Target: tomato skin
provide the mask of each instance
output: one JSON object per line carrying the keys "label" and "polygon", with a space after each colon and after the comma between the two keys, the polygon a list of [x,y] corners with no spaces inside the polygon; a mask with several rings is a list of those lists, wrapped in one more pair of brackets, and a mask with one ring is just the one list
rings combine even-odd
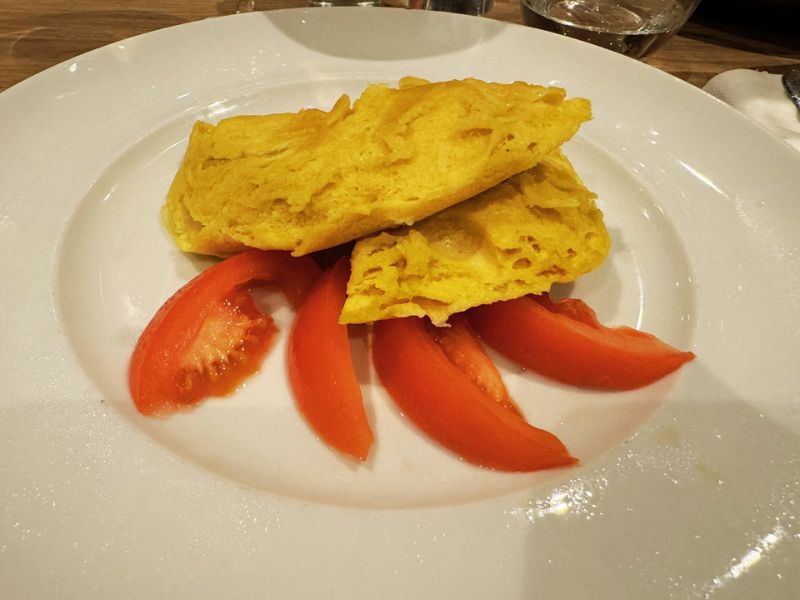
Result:
{"label": "tomato skin", "polygon": [[297,404],[312,429],[333,449],[361,461],[366,461],[374,440],[362,400],[361,390],[354,370],[346,325],[339,324],[338,319],[345,301],[346,285],[349,275],[349,258],[340,260],[319,278],[298,311],[288,340],[288,376]]}
{"label": "tomato skin", "polygon": [[132,355],[128,371],[129,386],[136,409],[146,416],[163,415],[193,406],[205,397],[227,395],[235,389],[243,379],[257,370],[269,346],[275,330],[271,317],[259,312],[246,287],[255,282],[275,281],[280,285],[290,302],[299,304],[303,296],[319,273],[319,269],[310,258],[293,258],[286,252],[251,250],[231,257],[203,271],[180,289],[161,306],[142,333]]}
{"label": "tomato skin", "polygon": [[468,314],[470,322],[482,340],[503,355],[530,370],[566,384],[582,387],[612,390],[627,390],[639,388],[654,382],[695,358],[694,353],[678,351],[650,334],[627,327],[606,327],[599,323],[593,310],[580,300],[570,299],[554,302],[547,295],[537,296],[529,296],[474,308]]}
{"label": "tomato skin", "polygon": [[400,409],[423,432],[467,461],[480,466],[506,471],[529,471],[570,465],[576,462],[559,439],[547,431],[533,427],[481,390],[455,365],[451,362],[427,332],[423,320],[415,317],[406,317],[375,322],[373,326],[373,361],[381,382]]}
{"label": "tomato skin", "polygon": [[521,412],[510,396],[495,365],[483,350],[479,341],[464,314],[455,314],[448,319],[449,327],[436,327],[427,322],[427,330],[442,350],[447,358],[484,392],[493,398],[502,406],[521,417]]}

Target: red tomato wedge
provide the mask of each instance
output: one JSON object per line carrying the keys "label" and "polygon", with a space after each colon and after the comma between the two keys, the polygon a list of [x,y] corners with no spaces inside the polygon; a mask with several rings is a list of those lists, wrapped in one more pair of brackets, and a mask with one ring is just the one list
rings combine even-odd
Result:
{"label": "red tomato wedge", "polygon": [[373,361],[381,382],[404,414],[426,434],[467,461],[485,467],[506,471],[530,471],[570,465],[576,462],[559,439],[549,432],[532,426],[484,392],[445,356],[444,352],[428,333],[423,320],[415,317],[377,321],[373,326]]}
{"label": "red tomato wedge", "polygon": [[539,296],[529,296],[475,308],[468,311],[470,323],[483,341],[503,355],[530,370],[561,382],[575,386],[613,390],[628,390],[645,386],[672,372],[695,357],[693,353],[680,351],[666,344],[651,334],[627,327],[606,327],[599,323],[593,310],[581,300],[569,299],[553,302],[547,294]]}
{"label": "red tomato wedge", "polygon": [[474,383],[502,406],[518,415],[523,416],[521,412],[510,396],[495,365],[483,349],[480,342],[463,314],[457,314],[451,316],[448,322],[450,327],[435,327],[428,322],[428,331],[450,361],[454,364]]}
{"label": "red tomato wedge", "polygon": [[301,306],[293,324],[288,343],[288,374],[297,404],[311,427],[329,446],[342,453],[362,461],[366,460],[373,443],[373,435],[363,405],[361,391],[354,370],[346,325],[341,325],[338,321],[346,296],[346,286],[349,275],[349,263],[347,258],[340,260],[320,277]]}
{"label": "red tomato wedge", "polygon": [[129,386],[136,407],[143,415],[161,415],[192,406],[208,396],[223,396],[232,392],[243,379],[257,370],[268,348],[275,330],[271,317],[259,311],[250,295],[248,286],[256,282],[277,282],[292,304],[298,305],[320,271],[311,258],[293,258],[288,253],[252,250],[231,257],[205,270],[176,292],[157,312],[139,338],[129,365]]}

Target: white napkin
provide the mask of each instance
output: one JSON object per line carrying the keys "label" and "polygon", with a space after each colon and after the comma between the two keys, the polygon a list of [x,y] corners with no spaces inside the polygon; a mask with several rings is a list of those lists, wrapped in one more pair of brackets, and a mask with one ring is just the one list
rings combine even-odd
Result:
{"label": "white napkin", "polygon": [[788,95],[781,82],[781,76],[747,69],[736,69],[717,74],[704,86],[704,90],[737,109],[780,137],[800,152],[800,114]]}

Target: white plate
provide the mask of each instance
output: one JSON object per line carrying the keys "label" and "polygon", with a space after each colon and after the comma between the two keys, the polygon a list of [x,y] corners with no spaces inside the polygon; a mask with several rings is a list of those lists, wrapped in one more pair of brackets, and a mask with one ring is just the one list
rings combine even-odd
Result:
{"label": "white plate", "polygon": [[[22,598],[531,598],[795,598],[799,594],[800,406],[796,361],[800,319],[800,157],[784,144],[706,94],[640,63],[566,38],[484,19],[395,9],[318,9],[284,11],[211,19],[134,38],[67,61],[0,94],[0,362],[3,366],[0,405],[0,575],[5,595]],[[286,386],[281,346],[273,350],[263,370],[232,398],[207,402],[198,410],[159,422],[142,418],[132,409],[125,387],[125,364],[138,333],[161,302],[204,265],[177,252],[158,223],[158,210],[194,119],[329,106],[342,91],[357,95],[369,81],[394,82],[406,73],[438,80],[466,77],[558,85],[593,100],[595,117],[566,148],[583,178],[599,195],[615,245],[608,263],[574,287],[609,322],[639,326],[699,356],[678,374],[642,391],[620,394],[578,392],[502,365],[513,394],[533,421],[558,433],[583,462],[578,468],[530,475],[497,474],[464,465],[407,426],[364,367],[360,375],[378,442],[370,463],[358,469],[333,455],[311,434],[294,408]],[[276,299],[268,298],[284,331],[291,315]],[[358,337],[359,364],[367,365]]]}

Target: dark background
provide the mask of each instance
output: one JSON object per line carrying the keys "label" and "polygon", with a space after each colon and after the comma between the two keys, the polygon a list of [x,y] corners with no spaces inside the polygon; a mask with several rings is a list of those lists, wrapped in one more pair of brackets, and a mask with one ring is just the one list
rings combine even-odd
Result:
{"label": "dark background", "polygon": [[784,43],[788,42],[796,47],[800,47],[800,0],[702,0],[691,20],[704,25],[712,19],[718,28],[720,24],[731,28],[732,33],[757,31],[767,41],[779,41],[769,39],[770,35],[781,34]]}

